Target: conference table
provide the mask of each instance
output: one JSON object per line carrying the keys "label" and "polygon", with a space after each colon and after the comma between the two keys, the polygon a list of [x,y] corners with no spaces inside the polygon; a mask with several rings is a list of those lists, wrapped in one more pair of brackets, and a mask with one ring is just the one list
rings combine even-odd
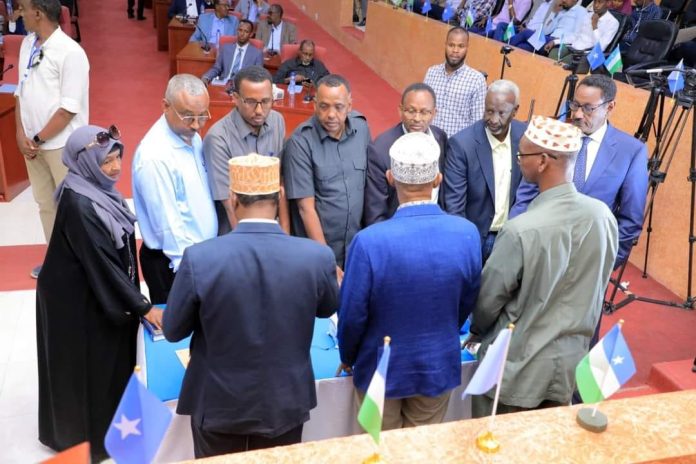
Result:
{"label": "conference table", "polygon": [[[290,136],[296,127],[311,117],[314,113],[314,106],[313,101],[306,98],[311,90],[303,86],[301,93],[293,96],[288,93],[286,84],[277,86],[285,90],[284,99],[274,100],[273,109],[277,111],[284,117],[286,128],[286,138]],[[231,111],[235,105],[233,97],[227,91],[225,86],[209,84],[208,88],[210,99],[209,110],[211,114],[211,119],[201,131],[201,136],[204,136],[208,129],[215,123]]]}
{"label": "conference table", "polygon": [[[207,52],[202,49],[199,42],[189,42],[175,54],[176,60],[176,73],[187,73],[200,76],[212,67],[215,61],[217,55],[217,51],[215,47],[211,45],[211,50]],[[264,54],[264,67],[273,75],[280,66],[281,62],[279,54],[268,56]],[[170,43],[170,51],[172,46]]]}
{"label": "conference table", "polygon": [[[304,425],[302,441],[306,442],[353,435],[363,432],[355,420],[357,408],[351,376],[335,377],[335,373],[340,361],[336,339],[329,335],[330,320],[326,319],[316,319],[310,351],[315,379],[317,398],[317,407],[310,411],[310,420]],[[190,417],[175,414],[154,462],[176,462],[193,458],[193,445],[190,426]],[[477,364],[468,352],[462,351],[462,360],[461,385],[452,391],[445,421],[452,421],[471,417],[470,397],[462,401],[461,394],[473,375]],[[147,379],[147,360],[151,357],[149,349],[154,346],[167,348],[166,341],[152,342],[141,327],[138,337],[137,364],[143,367],[143,376]],[[165,403],[174,414],[177,404],[176,398]],[[171,396],[180,387],[179,383],[173,391],[169,385],[166,395]],[[184,341],[170,349],[181,350],[188,341]],[[173,365],[167,365],[167,372],[171,372]],[[154,385],[147,385],[153,392]],[[153,363],[160,361],[157,357]]]}

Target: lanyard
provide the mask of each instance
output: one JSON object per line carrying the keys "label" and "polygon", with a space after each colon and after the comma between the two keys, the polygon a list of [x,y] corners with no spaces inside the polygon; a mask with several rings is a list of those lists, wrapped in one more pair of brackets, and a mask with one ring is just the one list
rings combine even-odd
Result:
{"label": "lanyard", "polygon": [[19,84],[20,89],[28,77],[31,69],[39,64],[38,61],[34,66],[33,64],[34,58],[38,55],[40,60],[42,56],[42,46],[37,47],[37,44],[40,38],[36,37],[32,45],[30,54],[29,59]]}

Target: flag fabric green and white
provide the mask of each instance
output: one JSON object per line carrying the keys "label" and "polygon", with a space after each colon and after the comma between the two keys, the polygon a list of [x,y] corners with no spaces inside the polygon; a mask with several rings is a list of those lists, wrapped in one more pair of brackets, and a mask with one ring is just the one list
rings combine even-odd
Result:
{"label": "flag fabric green and white", "polygon": [[507,26],[504,33],[503,40],[509,43],[510,39],[515,35],[515,30],[512,21],[510,21]]}
{"label": "flag fabric green and white", "polygon": [[561,34],[561,36],[559,40],[558,58],[557,61],[560,61],[561,56],[562,56],[564,45],[564,34]]}
{"label": "flag fabric green and white", "polygon": [[584,403],[596,403],[604,400],[614,393],[635,374],[636,370],[635,364],[629,349],[621,332],[620,324],[616,324],[580,362],[576,368],[576,378],[577,388]]}
{"label": "flag fabric green and white", "polygon": [[614,73],[622,71],[623,63],[622,65],[622,60],[620,52],[618,45],[617,46],[606,59],[604,62],[604,65],[608,72],[613,75]]}
{"label": "flag fabric green and white", "polygon": [[388,341],[385,341],[382,355],[379,360],[377,367],[368,387],[367,391],[357,417],[357,421],[367,433],[371,435],[376,444],[379,444],[380,434],[382,423],[387,374],[390,354],[390,346]]}
{"label": "flag fabric green and white", "polygon": [[474,15],[471,7],[470,5],[466,13],[465,22],[467,28],[470,28],[474,23]]}

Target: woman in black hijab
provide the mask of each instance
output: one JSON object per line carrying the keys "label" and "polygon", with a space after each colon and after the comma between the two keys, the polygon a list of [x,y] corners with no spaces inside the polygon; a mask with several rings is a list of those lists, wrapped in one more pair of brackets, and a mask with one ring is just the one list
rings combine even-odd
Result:
{"label": "woman in black hijab", "polygon": [[37,335],[39,379],[39,440],[48,447],[59,451],[88,440],[94,461],[105,459],[104,437],[135,364],[137,330],[139,317],[144,317],[156,326],[161,326],[162,311],[156,308],[140,293],[135,249],[134,226],[135,218],[114,186],[120,174],[123,150],[118,130],[113,125],[108,131],[97,126],[86,126],[76,130],[67,141],[62,158],[69,171],[64,181],[55,192],[58,209],[53,233],[37,286]]}

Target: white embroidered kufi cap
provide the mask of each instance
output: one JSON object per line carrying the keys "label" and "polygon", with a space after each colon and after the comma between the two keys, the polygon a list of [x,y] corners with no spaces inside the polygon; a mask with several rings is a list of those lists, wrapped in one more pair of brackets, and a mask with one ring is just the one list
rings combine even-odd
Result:
{"label": "white embroidered kufi cap", "polygon": [[230,184],[230,189],[236,193],[248,195],[265,195],[279,192],[280,188],[280,162],[278,158],[269,156],[264,156],[254,153],[245,156],[235,157],[228,160]]}
{"label": "white embroidered kufi cap", "polygon": [[543,116],[533,116],[524,134],[530,141],[541,148],[556,152],[567,153],[574,153],[580,150],[582,143],[582,132],[576,126]]}
{"label": "white embroidered kufi cap", "polygon": [[431,182],[437,177],[439,170],[440,147],[431,135],[420,132],[412,132],[404,135],[397,139],[391,147],[389,153],[391,160],[391,171],[395,180],[401,183],[415,185]]}

